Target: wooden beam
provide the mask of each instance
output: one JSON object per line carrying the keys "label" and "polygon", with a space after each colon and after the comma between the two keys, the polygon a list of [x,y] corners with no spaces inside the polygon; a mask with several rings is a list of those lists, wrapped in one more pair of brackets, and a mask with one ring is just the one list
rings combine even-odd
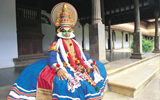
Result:
{"label": "wooden beam", "polygon": [[116,17],[119,19],[119,23],[121,23],[122,22],[120,17],[118,16]]}
{"label": "wooden beam", "polygon": [[117,0],[115,1],[118,6],[119,10],[120,13],[121,11],[120,1],[119,3],[118,1],[120,0]]}
{"label": "wooden beam", "polygon": [[113,9],[115,14],[116,12],[116,8],[112,1],[111,0],[111,4],[113,7],[112,11]]}
{"label": "wooden beam", "polygon": [[125,6],[124,0],[121,0],[124,7],[124,11],[126,11],[126,4]]}
{"label": "wooden beam", "polygon": [[[112,14],[106,15],[109,17],[117,16],[121,15],[126,14],[134,13],[134,9],[130,9],[132,10],[127,10],[125,11]],[[146,6],[141,8],[140,7],[140,11],[147,10],[147,9],[151,9],[151,6]]]}
{"label": "wooden beam", "polygon": [[[111,15],[111,7],[108,2],[106,2],[107,7],[108,7]],[[107,0],[108,1],[108,0]]]}

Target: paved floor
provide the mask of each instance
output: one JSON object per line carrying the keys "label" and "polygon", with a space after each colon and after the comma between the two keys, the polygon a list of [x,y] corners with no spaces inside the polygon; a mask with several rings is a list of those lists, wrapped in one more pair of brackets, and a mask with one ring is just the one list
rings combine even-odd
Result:
{"label": "paved floor", "polygon": [[[22,66],[20,67],[16,67],[8,68],[0,69],[0,100],[5,100],[13,84],[17,78],[18,76],[23,70],[26,66]],[[125,58],[129,58],[131,54],[128,49],[123,49],[125,50],[116,50],[111,52],[109,51],[106,52],[106,57],[108,61],[113,61]],[[89,53],[87,50],[86,53],[87,54],[89,55]]]}
{"label": "paved floor", "polygon": [[[106,59],[111,62],[117,60],[125,58],[129,58],[131,55],[131,50],[128,48],[124,49],[119,49],[111,51],[106,51]],[[85,51],[85,52],[89,57],[89,51]]]}
{"label": "paved floor", "polygon": [[25,66],[21,67],[14,67],[10,68],[0,69],[0,100],[5,100],[5,99],[9,93],[10,90],[13,84],[17,78],[20,73],[22,72],[25,67]]}

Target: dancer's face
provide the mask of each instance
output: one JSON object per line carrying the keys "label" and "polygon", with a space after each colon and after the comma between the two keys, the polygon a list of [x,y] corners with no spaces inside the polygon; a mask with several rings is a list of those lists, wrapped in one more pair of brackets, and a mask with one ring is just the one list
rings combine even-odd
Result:
{"label": "dancer's face", "polygon": [[62,36],[66,38],[70,38],[71,33],[71,29],[69,28],[65,28],[65,27],[61,29],[62,35]]}

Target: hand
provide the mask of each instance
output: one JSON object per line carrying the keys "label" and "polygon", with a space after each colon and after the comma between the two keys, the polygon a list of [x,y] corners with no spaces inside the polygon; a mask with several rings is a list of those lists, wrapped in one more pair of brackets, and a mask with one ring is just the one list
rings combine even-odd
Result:
{"label": "hand", "polygon": [[92,65],[92,66],[99,74],[99,70],[97,66],[96,65]]}
{"label": "hand", "polygon": [[62,69],[60,69],[57,73],[59,80],[61,79],[63,82],[63,77],[66,81],[67,79],[66,73],[68,73]]}

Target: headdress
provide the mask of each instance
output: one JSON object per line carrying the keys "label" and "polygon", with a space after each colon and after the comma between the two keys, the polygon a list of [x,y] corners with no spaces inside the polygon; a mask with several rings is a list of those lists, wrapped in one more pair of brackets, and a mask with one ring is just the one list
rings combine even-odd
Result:
{"label": "headdress", "polygon": [[[60,27],[64,27],[65,26],[70,27],[71,31],[72,32],[73,32],[73,28],[72,30],[71,28],[74,27],[77,21],[78,17],[76,9],[70,4],[66,2],[62,2],[57,4],[52,8],[51,15],[51,21],[53,25],[57,28],[59,29],[57,29],[57,33],[58,35],[60,31]],[[72,35],[71,39],[73,37]]]}

